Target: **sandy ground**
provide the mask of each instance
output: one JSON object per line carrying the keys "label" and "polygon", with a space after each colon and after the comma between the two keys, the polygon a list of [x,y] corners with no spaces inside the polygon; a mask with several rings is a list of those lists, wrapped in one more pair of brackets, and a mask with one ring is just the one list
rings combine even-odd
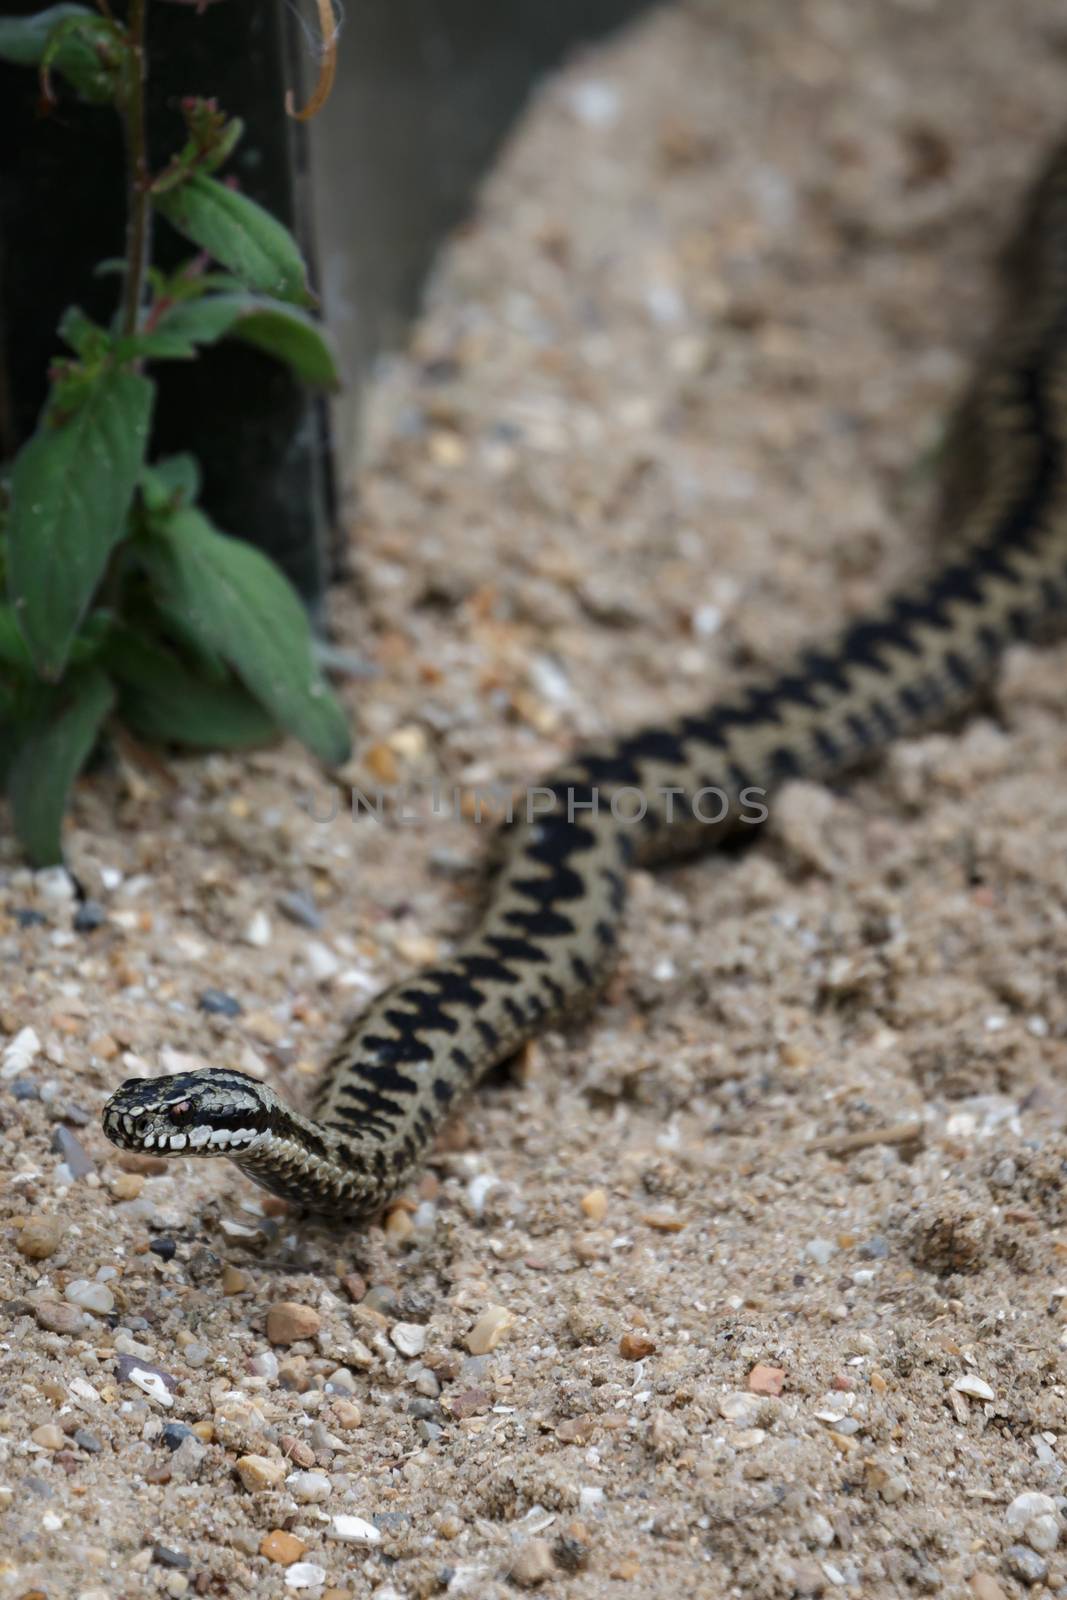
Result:
{"label": "sandy ground", "polygon": [[[0,857],[0,1595],[96,1600],[152,1595],[505,1596],[523,1585],[572,1600],[618,1597],[1067,1593],[1067,1548],[1059,1552],[1065,1435],[1067,882],[1063,648],[1013,655],[994,703],[962,728],[899,746],[879,771],[839,792],[801,784],[782,794],[756,847],[636,881],[618,976],[594,1017],[546,1038],[463,1109],[410,1202],[359,1236],[298,1226],[226,1164],[122,1161],[98,1130],[102,1100],[125,1075],[226,1060],[300,1095],[338,1027],[380,986],[456,938],[475,902],[486,831],[462,820],[326,817],[332,797],[293,747],[148,771],[119,760],[79,786],[69,856],[105,913],[97,928],[75,928],[65,882]],[[949,407],[990,319],[994,251],[1067,103],[1067,27],[1045,0],[692,1],[660,13],[548,84],[439,271],[409,354],[381,376],[352,547],[353,577],[334,607],[341,642],[378,670],[348,687],[362,733],[352,784],[529,781],[581,738],[690,705],[856,613],[931,554],[935,463]]]}

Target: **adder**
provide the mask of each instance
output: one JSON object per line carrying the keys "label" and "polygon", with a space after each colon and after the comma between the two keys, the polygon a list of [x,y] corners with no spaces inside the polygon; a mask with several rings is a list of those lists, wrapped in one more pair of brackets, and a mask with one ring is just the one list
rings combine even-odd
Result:
{"label": "adder", "polygon": [[[993,678],[1000,655],[1011,642],[1034,636],[1067,608],[1067,142],[1034,186],[1010,259],[1009,290],[1002,318],[975,375],[956,428],[955,479],[973,484],[947,559],[921,584],[847,627],[830,646],[806,652],[778,673],[752,680],[706,710],[632,732],[580,754],[541,782],[551,799],[539,815],[519,818],[504,830],[495,878],[483,918],[452,956],[396,983],[377,998],[332,1052],[308,1115],[289,1106],[271,1087],[228,1067],[125,1082],[104,1107],[103,1129],[117,1146],[163,1155],[224,1156],[265,1187],[305,1208],[354,1222],[374,1215],[407,1182],[450,1111],[493,1065],[598,988],[616,952],[630,869],[713,844],[739,823],[749,791],[771,791],[788,778],[839,776],[896,739],[965,708]],[[623,790],[637,791],[647,806],[639,822],[620,802]],[[699,797],[712,790],[727,796],[715,821]]]}

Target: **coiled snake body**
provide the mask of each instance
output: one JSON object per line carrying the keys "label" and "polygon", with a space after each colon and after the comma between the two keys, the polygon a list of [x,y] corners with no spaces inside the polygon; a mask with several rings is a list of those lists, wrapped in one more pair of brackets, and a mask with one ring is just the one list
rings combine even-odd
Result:
{"label": "coiled snake body", "polygon": [[[408,1179],[451,1107],[492,1065],[596,988],[612,962],[630,867],[681,854],[719,838],[738,822],[752,791],[768,791],[789,777],[838,775],[894,739],[965,707],[991,678],[1002,650],[1014,640],[1033,636],[1067,606],[1067,145],[1037,183],[1013,255],[1009,305],[963,408],[956,438],[973,491],[949,560],[921,587],[890,599],[879,612],[850,626],[834,643],[704,712],[638,731],[580,755],[544,781],[549,808],[504,830],[499,867],[485,917],[452,958],[401,981],[373,1002],[328,1061],[311,1117],[297,1113],[261,1082],[226,1068],[125,1082],[103,1110],[104,1131],[118,1146],[166,1154],[225,1155],[263,1186],[312,1210],[355,1220],[375,1214]],[[729,797],[724,816],[712,824],[699,793],[715,790]],[[619,819],[639,806],[623,790],[635,790],[648,808],[638,824]]]}

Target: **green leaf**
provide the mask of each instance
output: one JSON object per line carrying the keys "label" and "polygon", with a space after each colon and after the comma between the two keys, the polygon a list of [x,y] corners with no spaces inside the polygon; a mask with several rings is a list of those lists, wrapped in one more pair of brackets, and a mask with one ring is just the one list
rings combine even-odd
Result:
{"label": "green leaf", "polygon": [[0,57],[17,65],[38,66],[43,56],[50,33],[57,23],[70,19],[93,19],[97,14],[83,5],[62,3],[24,17],[12,16],[0,17]]}
{"label": "green leaf", "polygon": [[38,671],[46,678],[58,678],[66,662],[71,642],[105,568],[111,549],[126,531],[126,517],[142,465],[155,387],[146,377],[111,368],[88,384],[79,410],[56,426],[46,417],[15,459],[11,479],[11,513],[8,528],[8,587],[21,630]]}
{"label": "green leaf", "polygon": [[254,201],[204,173],[197,172],[163,194],[153,194],[153,206],[183,235],[236,275],[247,288],[297,304],[310,304],[305,267],[294,239],[281,223]]}
{"label": "green leaf", "polygon": [[165,642],[178,648],[183,656],[194,664],[198,678],[218,684],[231,682],[230,669],[219,653],[213,649],[190,627],[186,618],[176,607],[169,606],[165,601],[157,599],[154,603],[148,602],[150,620],[153,612],[158,620],[158,633]]}
{"label": "green leaf", "polygon": [[23,725],[15,720],[11,714],[12,709],[13,693],[7,685],[0,685],[0,785],[6,786],[8,775],[16,759],[23,740],[27,735],[27,730]]}
{"label": "green leaf", "polygon": [[62,861],[61,824],[71,786],[93,749],[103,723],[114,703],[115,693],[110,682],[99,669],[89,669],[72,679],[69,695],[60,696],[47,719],[36,723],[20,745],[7,780],[16,833],[33,866],[41,867]]}
{"label": "green leaf", "polygon": [[13,607],[0,601],[0,663],[22,669],[27,672],[32,672],[33,667],[32,659],[17,624]]}
{"label": "green leaf", "polygon": [[211,344],[228,335],[244,339],[286,363],[304,383],[335,388],[339,382],[334,355],[320,327],[304,310],[267,297],[239,293],[213,295],[183,301],[162,314],[153,328],[123,342],[118,353],[161,358],[193,356],[197,345]]}
{"label": "green leaf", "polygon": [[113,630],[106,652],[107,663],[120,685],[119,715],[141,737],[160,743],[174,742],[197,748],[245,748],[270,742],[279,732],[276,722],[242,686],[232,681],[222,684],[206,682],[196,676],[171,653],[126,626]]}
{"label": "green leaf", "polygon": [[259,702],[265,706],[277,723],[297,736],[328,766],[346,761],[350,747],[345,715],[315,665],[307,617],[297,596],[278,568],[251,545],[221,534],[196,510],[178,510],[137,546],[158,597],[178,613],[201,643],[227,660]]}
{"label": "green leaf", "polygon": [[187,453],[181,453],[142,468],[141,486],[147,508],[152,513],[170,511],[180,503],[193,504],[200,491],[200,473],[198,464],[193,456]]}
{"label": "green leaf", "polygon": [[93,321],[78,307],[72,306],[63,313],[57,331],[60,337],[83,360],[94,362],[99,361],[110,348],[111,338],[105,330]]}
{"label": "green leaf", "polygon": [[88,8],[75,4],[59,4],[25,17],[0,17],[0,58],[21,65],[40,67],[43,75],[54,69],[64,76],[83,100],[104,105],[113,100],[124,49],[121,33],[116,25]]}
{"label": "green leaf", "polygon": [[186,145],[177,153],[154,181],[153,192],[157,197],[185,181],[192,172],[214,172],[227,161],[243,135],[243,122],[239,119],[228,120],[213,98],[186,97],[181,106],[189,135]]}

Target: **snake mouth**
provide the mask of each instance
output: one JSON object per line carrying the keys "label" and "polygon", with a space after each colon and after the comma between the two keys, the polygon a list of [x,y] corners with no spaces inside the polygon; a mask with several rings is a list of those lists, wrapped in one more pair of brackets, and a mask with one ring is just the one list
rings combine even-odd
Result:
{"label": "snake mouth", "polygon": [[268,1115],[259,1087],[243,1075],[223,1069],[207,1069],[202,1072],[176,1075],[162,1079],[129,1079],[110,1097],[103,1112],[103,1125],[106,1136],[118,1147],[145,1154],[229,1155],[250,1150],[264,1136]]}
{"label": "snake mouth", "polygon": [[105,1133],[112,1142],[130,1150],[160,1153],[217,1155],[248,1148],[261,1136],[261,1130],[253,1127],[213,1127],[207,1124],[172,1131],[159,1127],[159,1119],[148,1113],[140,1117],[112,1110],[105,1115]]}

